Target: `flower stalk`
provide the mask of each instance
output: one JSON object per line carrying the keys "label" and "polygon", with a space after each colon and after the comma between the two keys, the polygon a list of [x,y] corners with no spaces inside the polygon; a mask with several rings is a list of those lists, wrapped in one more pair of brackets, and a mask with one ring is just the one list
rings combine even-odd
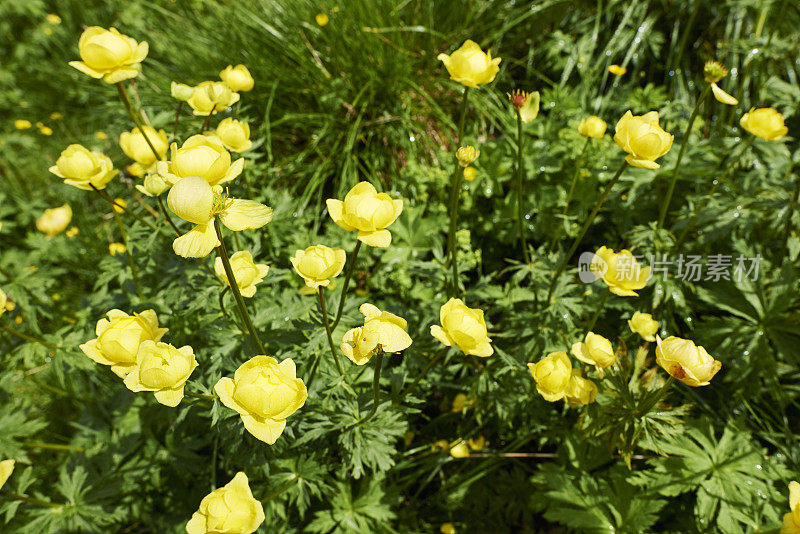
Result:
{"label": "flower stalk", "polygon": [[344,372],[335,349],[335,346],[332,337],[332,328],[331,328],[327,313],[325,299],[322,285],[318,289],[318,299],[324,325],[330,349],[335,363],[340,376],[344,376]]}
{"label": "flower stalk", "polygon": [[[581,171],[585,155],[592,137],[587,137],[577,160],[575,169],[562,213],[562,214],[565,219],[571,202],[580,172]],[[564,225],[559,225],[556,230],[555,234],[549,248],[553,250],[560,236],[562,227]]]}
{"label": "flower stalk", "polygon": [[517,197],[518,203],[517,208],[518,230],[519,236],[518,236],[523,258],[526,264],[530,264],[530,258],[524,235],[523,187],[523,179],[524,175],[523,160],[523,148],[524,138],[522,117],[519,108],[515,108],[517,127],[518,140],[517,163],[516,171],[517,177]]}
{"label": "flower stalk", "polygon": [[116,84],[120,98],[134,124],[138,127],[140,132],[145,140],[150,149],[155,156],[157,161],[162,159],[161,158],[154,146],[147,135],[147,134],[140,119],[133,110],[131,102],[126,89],[122,81]]}
{"label": "flower stalk", "polygon": [[437,363],[438,364],[447,353],[448,347],[444,347],[430,360],[426,366],[411,384],[399,394],[398,399],[393,404],[396,406],[400,404],[404,399],[419,383]]}
{"label": "flower stalk", "polygon": [[[448,248],[452,270],[452,284],[450,287],[450,296],[458,297],[460,292],[458,276],[457,249],[455,236],[457,227],[458,217],[458,209],[459,191],[463,174],[454,150],[453,162],[454,168],[451,183],[451,191],[449,208],[450,220],[448,235]],[[456,146],[459,146],[463,139],[466,114],[468,107],[469,87],[465,87],[462,99],[458,127]]]}
{"label": "flower stalk", "polygon": [[380,378],[383,356],[383,352],[379,351],[375,356],[375,361],[373,375],[373,405],[367,415],[357,422],[355,426],[359,426],[372,418],[377,411],[380,398]]}
{"label": "flower stalk", "polygon": [[114,209],[114,214],[126,252],[128,262],[136,289],[137,294],[140,300],[144,298],[141,284],[139,278],[138,271],[133,254],[132,250],[130,246],[124,226],[118,212]]}
{"label": "flower stalk", "polygon": [[347,292],[358,254],[362,244],[361,240],[357,240],[353,251],[348,260],[345,272],[345,276],[339,302],[337,314],[332,324],[331,329],[335,329],[341,319]]}
{"label": "flower stalk", "polygon": [[8,333],[25,341],[39,344],[49,349],[54,351],[59,349],[59,347],[53,344],[43,341],[39,339],[23,333],[9,327],[4,324],[0,323],[0,328]]}

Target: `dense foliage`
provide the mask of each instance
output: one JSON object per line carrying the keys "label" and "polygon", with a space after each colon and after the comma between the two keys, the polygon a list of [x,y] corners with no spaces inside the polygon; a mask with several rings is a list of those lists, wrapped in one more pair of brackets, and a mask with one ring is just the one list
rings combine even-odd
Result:
{"label": "dense foliage", "polygon": [[[244,471],[267,519],[257,532],[447,532],[450,524],[459,532],[777,532],[790,509],[788,483],[799,476],[800,359],[800,149],[796,137],[800,96],[800,8],[790,0],[663,1],[361,0],[156,1],[0,1],[0,288],[10,300],[0,318],[0,459],[17,461],[0,494],[0,532],[183,532],[205,496]],[[124,82],[136,112],[179,144],[205,128],[206,120],[171,96],[170,84],[217,80],[225,65],[246,64],[256,86],[210,119],[210,127],[233,115],[249,123],[251,144],[241,176],[224,184],[232,197],[262,202],[274,210],[269,225],[225,234],[228,252],[247,251],[269,270],[246,305],[264,352],[259,351],[211,255],[196,260],[176,255],[162,206],[135,187],[142,184],[118,140],[134,126],[114,86],[71,68],[85,26],[114,27],[150,47],[140,75]],[[289,259],[317,243],[353,252],[357,234],[338,225],[329,205],[364,180],[403,203],[388,246],[360,246],[342,316],[331,336],[345,375],[338,374],[319,304]],[[154,309],[170,345],[192,347],[198,365],[186,383],[187,395],[174,408],[148,392],[133,393],[109,367],[94,362],[80,346],[97,337],[95,326],[113,308],[129,314]],[[214,385],[258,354],[293,360],[309,394],[273,445],[255,436]],[[454,290],[448,248],[452,176],[461,176],[455,150],[468,144],[479,149],[475,180],[459,182],[455,242],[464,303],[484,311],[493,353],[488,358],[448,349],[430,331]],[[605,371],[568,356],[600,388],[595,403],[548,402],[527,366],[585,339],[590,330],[612,341],[616,363]],[[656,362],[655,347],[628,326],[636,311],[653,314],[660,336],[690,339],[723,365],[709,384],[693,387],[672,379]],[[405,318],[411,346],[355,366],[338,349],[347,330],[364,325],[364,302]],[[664,262],[637,296],[622,296],[600,280],[587,285],[578,269],[585,255],[604,246]],[[635,116],[658,110],[660,126],[675,139],[655,169],[623,165],[626,155],[613,139],[616,123],[629,109]],[[121,173],[107,184],[108,197],[66,185],[48,170],[73,142],[106,154]],[[462,139],[457,138],[465,87],[451,80],[437,54],[451,54],[468,38],[501,59],[496,79],[469,90]],[[756,137],[739,124],[752,107],[779,110],[790,133],[776,141]],[[523,125],[506,93],[539,90],[539,115]],[[729,106],[712,97],[703,67],[711,59],[731,71],[717,83],[739,103]],[[37,222],[45,209],[71,205],[69,230],[49,234]],[[597,140],[579,133],[579,122],[592,114],[608,121],[609,131]],[[332,321],[343,290],[344,271],[324,292]],[[114,212],[107,200],[123,199],[128,211]],[[181,234],[193,228],[171,211]]]}

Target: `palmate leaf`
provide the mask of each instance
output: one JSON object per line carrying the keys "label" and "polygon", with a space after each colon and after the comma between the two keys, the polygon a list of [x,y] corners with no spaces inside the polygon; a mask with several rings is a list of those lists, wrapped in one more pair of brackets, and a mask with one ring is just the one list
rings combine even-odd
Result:
{"label": "palmate leaf", "polygon": [[331,507],[317,512],[314,519],[307,527],[307,532],[330,533],[373,532],[384,530],[378,526],[383,525],[395,517],[381,484],[382,477],[375,477],[351,484],[343,482],[337,482],[329,495]]}

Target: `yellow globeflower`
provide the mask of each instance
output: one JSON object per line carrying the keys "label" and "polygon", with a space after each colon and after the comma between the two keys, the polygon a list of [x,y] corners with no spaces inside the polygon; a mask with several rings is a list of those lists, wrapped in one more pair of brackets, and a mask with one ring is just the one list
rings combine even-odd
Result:
{"label": "yellow globeflower", "polygon": [[46,209],[42,215],[36,221],[36,228],[41,232],[45,234],[50,238],[64,231],[71,221],[73,213],[71,208],[68,204],[64,204],[57,208]]}
{"label": "yellow globeflower", "polygon": [[595,252],[594,258],[591,263],[592,272],[599,275],[607,284],[611,292],[619,296],[638,296],[635,290],[644,288],[650,277],[650,267],[642,268],[629,250],[623,249],[617,252],[604,246]]}
{"label": "yellow globeflower", "polygon": [[8,300],[7,296],[4,291],[0,288],[0,316],[1,316],[7,311],[6,307],[9,301]]}
{"label": "yellow globeflower", "polygon": [[151,197],[158,196],[170,190],[171,184],[164,179],[160,174],[154,173],[150,173],[145,176],[143,184],[137,184],[136,187],[139,191],[146,195]]}
{"label": "yellow globeflower", "polygon": [[537,363],[528,363],[527,365],[536,383],[538,392],[549,402],[554,402],[563,399],[567,394],[572,376],[572,366],[566,351],[557,351],[549,354]]}
{"label": "yellow globeflower", "polygon": [[62,21],[61,17],[59,15],[50,13],[52,14],[47,14],[45,18],[48,23],[54,25],[59,25]]}
{"label": "yellow globeflower", "polygon": [[656,363],[672,376],[687,385],[695,387],[708,385],[713,377],[721,368],[721,363],[713,358],[702,346],[697,346],[693,341],[672,336],[663,340],[657,336]]}
{"label": "yellow globeflower", "polygon": [[289,259],[295,270],[305,281],[307,287],[313,289],[320,287],[329,287],[331,279],[339,275],[345,266],[346,254],[342,248],[333,248],[322,245],[315,245],[302,250],[296,250],[295,255]]}
{"label": "yellow globeflower", "polygon": [[39,125],[38,128],[41,134],[47,136],[49,136],[53,134],[53,132],[52,128],[43,125]]}
{"label": "yellow globeflower", "polygon": [[480,155],[480,151],[474,147],[470,145],[460,147],[456,152],[456,158],[462,167],[467,167],[477,160]]}
{"label": "yellow globeflower", "polygon": [[173,81],[170,88],[172,97],[182,102],[187,101],[192,97],[194,90],[195,89],[187,85],[178,83]]}
{"label": "yellow globeflower", "polygon": [[194,513],[186,526],[186,534],[253,534],[264,521],[265,516],[261,502],[253,497],[246,474],[239,471],[232,480],[222,488],[218,488],[202,499],[198,511]]}
{"label": "yellow globeflower", "polygon": [[612,74],[617,76],[621,76],[627,73],[627,69],[626,68],[619,65],[614,64],[608,67],[608,71]]}
{"label": "yellow globeflower", "polygon": [[191,346],[176,348],[169,344],[146,339],[139,346],[134,367],[124,380],[125,386],[133,392],[152,391],[157,401],[163,405],[174,407],[178,405],[184,396],[184,389],[185,383],[193,371],[198,366]]}
{"label": "yellow globeflower", "polygon": [[148,54],[148,42],[138,43],[132,38],[122,34],[113,27],[108,30],[101,27],[93,26],[86,29],[81,36],[78,43],[79,51],[82,61],[72,61],[68,64],[95,79],[103,78],[105,82],[112,84],[136,77],[141,71],[141,63]]}
{"label": "yellow globeflower", "polygon": [[228,65],[224,70],[220,72],[220,79],[224,81],[232,90],[238,92],[242,91],[245,92],[251,90],[254,86],[254,80],[249,71],[245,65],[240,64],[235,66]]}
{"label": "yellow globeflower", "polygon": [[661,166],[654,161],[666,154],[672,146],[674,137],[663,130],[659,125],[659,116],[657,111],[652,111],[640,116],[633,116],[631,112],[627,111],[617,124],[615,129],[614,140],[622,150],[629,154],[625,160],[632,166],[654,170]]}
{"label": "yellow globeflower", "polygon": [[463,440],[461,440],[451,447],[450,446],[449,452],[452,457],[458,459],[465,458],[469,456],[470,452],[467,442]]}
{"label": "yellow globeflower", "polygon": [[437,59],[443,62],[452,80],[457,82],[467,87],[476,87],[492,82],[499,71],[499,65],[501,58],[491,58],[491,51],[484,53],[479,45],[471,40],[466,40],[462,46],[450,55],[442,53],[438,55]]}
{"label": "yellow globeflower", "polygon": [[648,313],[643,313],[638,311],[633,314],[632,318],[628,320],[628,324],[631,331],[639,335],[647,341],[652,342],[656,341],[655,335],[658,330],[659,323],[653,319],[652,315]]}
{"label": "yellow globeflower", "polygon": [[[794,480],[789,483],[789,496],[790,512],[785,514],[783,518],[780,534],[800,534],[800,484]],[[2,476],[0,476],[0,488],[2,485]]]}
{"label": "yellow globeflower", "polygon": [[120,198],[114,198],[114,204],[112,207],[113,211],[120,214],[125,213],[125,209],[127,206],[127,200]]}
{"label": "yellow globeflower", "polygon": [[129,132],[124,132],[120,135],[119,142],[120,146],[125,154],[131,159],[144,166],[150,166],[159,159],[164,159],[169,146],[167,134],[163,129],[156,131],[153,127],[145,125],[143,128],[144,133],[152,144],[158,154],[158,159],[148,144],[141,130],[137,127]]}
{"label": "yellow globeflower", "polygon": [[566,403],[571,406],[585,405],[590,404],[595,401],[598,393],[598,389],[595,383],[583,377],[581,371],[574,369],[573,368],[566,392]]}
{"label": "yellow globeflower", "polygon": [[579,360],[590,365],[594,365],[597,369],[599,376],[603,377],[603,369],[612,366],[616,361],[616,356],[609,339],[589,331],[586,335],[584,342],[578,342],[572,345],[571,350],[572,354]]}
{"label": "yellow globeflower", "polygon": [[370,246],[385,248],[391,244],[391,234],[386,228],[394,222],[403,210],[403,199],[392,199],[387,193],[378,193],[374,186],[367,182],[360,182],[346,194],[344,201],[333,199],[327,199],[326,203],[330,216],[337,225],[348,231],[358,230],[358,240]]}
{"label": "yellow globeflower", "polygon": [[252,141],[250,141],[250,128],[247,122],[237,120],[229,117],[222,120],[218,125],[215,132],[217,136],[228,150],[239,153],[249,150],[252,146]]}
{"label": "yellow globeflower", "polygon": [[113,242],[109,244],[108,248],[110,256],[115,256],[118,254],[123,254],[127,252],[127,247],[123,243],[117,242]]}
{"label": "yellow globeflower", "polygon": [[603,137],[607,128],[606,122],[602,119],[596,116],[591,116],[581,120],[578,127],[579,133],[584,136],[599,139]]}
{"label": "yellow globeflower", "polygon": [[80,349],[90,358],[99,364],[111,366],[111,371],[123,378],[136,368],[137,355],[140,343],[148,340],[159,341],[168,329],[164,328],[159,328],[157,315],[152,309],[131,315],[116,309],[112,309],[107,313],[108,319],[100,319],[97,324],[96,331],[97,338],[80,345]]}
{"label": "yellow globeflower", "polygon": [[212,113],[222,111],[239,101],[240,95],[232,90],[230,86],[225,82],[205,81],[194,87],[192,95],[187,102],[193,110],[193,115],[203,116],[207,116]]}
{"label": "yellow globeflower", "polygon": [[13,459],[6,460],[0,461],[0,490],[10,477],[14,469],[15,463]]}
{"label": "yellow globeflower", "polygon": [[215,387],[215,391],[225,406],[238,412],[246,429],[258,439],[273,445],[286,427],[286,418],[303,406],[307,397],[307,391],[304,382],[296,377],[296,367],[292,359],[286,359],[279,363],[275,358],[259,355],[246,362],[236,370],[233,380],[226,377],[219,380]]}
{"label": "yellow globeflower", "polygon": [[477,176],[477,169],[473,167],[469,166],[469,167],[464,168],[463,173],[464,180],[468,181],[469,182],[474,181]]}
{"label": "yellow globeflower", "polygon": [[107,183],[119,172],[113,168],[113,164],[109,158],[100,152],[93,152],[78,144],[72,144],[62,151],[55,165],[49,168],[50,172],[64,179],[64,183],[84,190],[104,189]]}
{"label": "yellow globeflower", "polygon": [[221,194],[221,187],[212,188],[206,180],[197,176],[189,176],[178,181],[170,190],[167,200],[168,207],[180,218],[197,225],[188,232],[173,241],[173,251],[183,257],[205,257],[220,244],[213,222],[215,217],[219,217],[220,222],[232,231],[260,228],[271,221],[273,213],[272,209],[255,201],[229,198]]}
{"label": "yellow globeflower", "polygon": [[372,304],[365,303],[358,309],[365,317],[364,326],[348,330],[343,336],[341,348],[346,357],[358,365],[363,365],[367,363],[373,354],[379,351],[386,353],[395,353],[406,349],[413,343],[406,331],[407,323],[404,319],[386,311],[382,311]]}
{"label": "yellow globeflower", "polygon": [[440,533],[443,534],[456,534],[456,530],[453,524],[451,523],[446,523],[441,525],[440,529]]}
{"label": "yellow globeflower", "polygon": [[778,141],[788,133],[788,127],[785,125],[783,116],[776,110],[772,108],[751,108],[740,120],[740,125],[748,132],[758,137],[768,141]]}
{"label": "yellow globeflower", "polygon": [[449,347],[455,345],[465,354],[486,357],[493,355],[493,349],[490,344],[492,340],[488,336],[483,310],[468,308],[461,299],[452,298],[440,308],[440,318],[441,326],[435,325],[430,327],[431,335]]}
{"label": "yellow globeflower", "polygon": [[179,149],[175,142],[170,147],[170,161],[158,161],[156,165],[158,173],[166,181],[173,185],[182,178],[190,176],[198,176],[205,179],[212,186],[221,184],[231,181],[240,175],[244,166],[243,157],[231,164],[231,156],[220,139],[215,135],[201,135],[197,134],[188,138]]}
{"label": "yellow globeflower", "polygon": [[77,236],[79,234],[79,230],[78,227],[72,226],[74,227],[69,228],[65,233],[66,236],[70,238]]}
{"label": "yellow globeflower", "polygon": [[19,130],[27,129],[31,128],[32,124],[30,121],[23,119],[18,119],[14,121],[14,127]]}
{"label": "yellow globeflower", "polygon": [[480,435],[477,437],[468,439],[467,443],[469,447],[472,451],[480,451],[484,449],[486,441],[484,436]]}
{"label": "yellow globeflower", "polygon": [[317,24],[321,27],[323,27],[327,25],[329,21],[329,16],[324,13],[320,13],[315,16],[315,20]]}
{"label": "yellow globeflower", "polygon": [[[253,259],[252,254],[248,251],[240,251],[233,254],[230,258],[230,263],[240,294],[244,297],[253,297],[256,292],[256,285],[262,281],[269,271],[269,267],[265,264],[256,264]],[[214,267],[217,275],[230,287],[230,282],[225,271],[222,258],[216,258]]]}

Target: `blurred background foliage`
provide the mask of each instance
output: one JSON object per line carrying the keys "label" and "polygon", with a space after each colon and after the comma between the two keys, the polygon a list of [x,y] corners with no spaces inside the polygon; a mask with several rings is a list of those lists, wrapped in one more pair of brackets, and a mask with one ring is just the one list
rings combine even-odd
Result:
{"label": "blurred background foliage", "polygon": [[[0,282],[17,307],[1,319],[61,349],[0,337],[0,457],[19,460],[10,490],[63,504],[57,511],[0,499],[0,520],[10,532],[180,532],[203,496],[244,469],[268,514],[260,532],[434,532],[446,521],[467,532],[775,532],[788,505],[786,485],[799,471],[798,402],[800,395],[798,144],[800,9],[794,0],[652,1],[303,0],[197,1],[0,0]],[[101,199],[63,185],[46,170],[70,142],[102,150],[122,169],[127,162],[116,141],[131,126],[112,88],[71,69],[80,33],[88,25],[114,26],[151,47],[135,88],[151,123],[171,131],[177,103],[169,95],[170,81],[192,84],[215,78],[227,64],[245,63],[257,81],[254,91],[243,94],[241,115],[249,120],[254,143],[244,175],[231,186],[273,206],[276,216],[264,232],[243,232],[240,243],[272,268],[254,300],[257,324],[275,357],[296,359],[300,376],[327,347],[313,300],[297,294],[300,284],[287,259],[294,250],[319,242],[352,250],[352,237],[331,224],[323,204],[364,178],[404,198],[406,210],[392,228],[393,246],[360,255],[355,286],[334,339],[361,320],[356,308],[365,300],[406,317],[414,344],[402,357],[390,356],[379,415],[362,427],[350,428],[369,404],[371,372],[347,374],[355,397],[338,384],[328,359],[319,372],[326,377],[272,448],[255,440],[219,405],[188,399],[175,410],[133,394],[77,350],[107,309],[156,310],[169,328],[169,343],[193,345],[201,365],[189,387],[204,392],[254,353],[217,304],[220,285],[198,262],[182,260],[144,226],[133,223],[128,233],[148,292],[137,300],[124,257],[108,255],[108,243],[119,239],[113,217]],[[677,388],[653,417],[636,418],[609,393],[583,412],[542,401],[524,365],[579,339],[601,300],[603,287],[578,284],[573,272],[558,284],[555,301],[543,304],[558,259],[623,157],[609,136],[591,145],[570,211],[562,213],[567,187],[585,140],[575,130],[580,118],[596,113],[612,125],[625,112],[660,111],[663,127],[677,137],[659,172],[627,170],[584,241],[581,251],[605,245],[647,254],[674,240],[747,134],[737,121],[752,106],[773,106],[785,115],[791,136],[781,143],[756,142],[703,210],[681,253],[762,256],[758,281],[696,282],[657,277],[637,299],[610,298],[595,327],[631,360],[630,380],[613,387],[635,394],[661,385],[654,364],[624,323],[636,309],[655,313],[663,335],[689,336],[723,362],[723,372],[705,389]],[[478,179],[464,186],[459,238],[467,304],[485,309],[497,352],[487,361],[451,355],[399,407],[392,404],[439,348],[428,332],[444,299],[443,251],[455,110],[461,95],[435,56],[453,50],[469,37],[504,59],[494,84],[473,94],[467,140],[481,149]],[[516,245],[513,116],[504,94],[514,89],[542,91],[542,112],[526,129],[526,216],[534,262],[525,266]],[[731,69],[721,86],[741,101],[737,108],[706,101],[684,159],[666,229],[655,234],[653,226],[709,58]],[[79,236],[47,239],[33,228],[42,210],[70,202]],[[135,179],[125,175],[108,188],[147,217],[155,206],[133,188]],[[481,436],[488,445],[465,460],[431,446]],[[202,120],[185,113],[180,118],[180,140],[199,129]],[[607,73],[611,63],[628,68],[624,77]],[[15,119],[31,120],[32,129],[15,130]],[[619,446],[629,434],[639,436],[629,448]],[[330,16],[325,27],[314,22],[320,12]]]}

